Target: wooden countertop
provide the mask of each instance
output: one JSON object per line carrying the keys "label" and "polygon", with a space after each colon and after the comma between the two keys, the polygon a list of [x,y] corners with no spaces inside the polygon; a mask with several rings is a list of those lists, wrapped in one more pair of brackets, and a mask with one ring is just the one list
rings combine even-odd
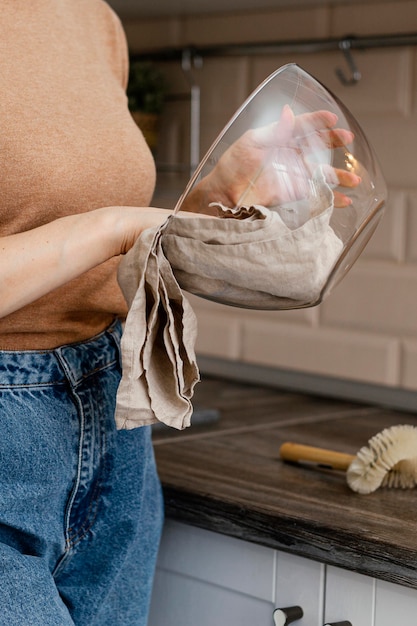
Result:
{"label": "wooden countertop", "polygon": [[205,378],[196,389],[195,408],[219,409],[221,419],[205,425],[195,425],[181,432],[158,427],[154,435],[156,457],[165,495],[167,516],[183,522],[407,586],[417,588],[417,490],[380,489],[369,495],[359,495],[349,489],[343,472],[291,465],[280,461],[278,451],[283,441],[294,441],[354,454],[376,433],[394,424],[417,424],[417,414],[281,391],[265,387]]}

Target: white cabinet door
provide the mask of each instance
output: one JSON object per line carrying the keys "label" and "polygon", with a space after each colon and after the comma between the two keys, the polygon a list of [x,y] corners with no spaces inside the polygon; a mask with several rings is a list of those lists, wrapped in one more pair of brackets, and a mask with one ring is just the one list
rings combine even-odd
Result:
{"label": "white cabinet door", "polygon": [[331,623],[346,620],[351,622],[352,626],[374,626],[375,583],[375,579],[335,567],[327,566],[326,571],[325,608],[324,613],[325,619],[323,623]]}
{"label": "white cabinet door", "polygon": [[304,558],[280,552],[277,555],[275,591],[275,606],[279,608],[291,606],[301,606],[304,613],[303,618],[294,623],[294,626],[323,626],[323,608],[325,573],[325,567],[320,563]]}
{"label": "white cabinet door", "polygon": [[273,587],[275,560],[275,551],[244,541],[168,520],[165,527],[157,567],[149,626],[272,626],[273,604]]}
{"label": "white cabinet door", "polygon": [[414,626],[417,622],[417,590],[379,580],[376,581],[375,626]]}

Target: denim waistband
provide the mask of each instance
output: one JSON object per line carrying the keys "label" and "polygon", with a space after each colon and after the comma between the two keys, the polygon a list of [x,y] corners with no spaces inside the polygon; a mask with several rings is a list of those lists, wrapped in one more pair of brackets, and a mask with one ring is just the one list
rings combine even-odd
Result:
{"label": "denim waistband", "polygon": [[91,374],[107,367],[120,360],[120,352],[119,348],[122,331],[121,323],[116,320],[107,329],[88,340],[76,343],[64,345],[50,350],[4,351],[0,350],[0,388],[15,386],[58,384],[69,380],[72,385],[76,385]]}

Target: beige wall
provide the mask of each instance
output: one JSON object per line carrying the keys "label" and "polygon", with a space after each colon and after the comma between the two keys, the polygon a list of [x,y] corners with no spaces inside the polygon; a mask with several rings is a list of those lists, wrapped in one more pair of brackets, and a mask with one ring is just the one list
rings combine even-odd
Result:
{"label": "beige wall", "polygon": [[[206,60],[196,75],[202,90],[202,115],[201,142],[203,153],[233,112],[256,85],[277,67],[288,62],[296,62],[323,82],[345,102],[362,125],[378,155],[389,187],[390,199],[387,212],[376,234],[360,259],[343,282],[321,306],[312,309],[288,312],[257,312],[234,309],[191,298],[199,320],[199,354],[243,362],[417,391],[417,56],[417,49],[409,47],[367,50],[353,53],[363,78],[355,87],[343,87],[333,72],[338,65],[345,69],[344,59],[339,52],[214,59]],[[202,16],[131,22],[125,24],[132,50],[169,45],[232,43],[248,41],[276,41],[388,33],[417,32],[417,1],[394,0],[381,3],[343,4],[336,6],[251,13]],[[185,101],[168,105],[158,160],[187,162],[188,146],[188,106]],[[181,91],[185,84],[180,69],[170,64],[166,69],[174,90]]]}

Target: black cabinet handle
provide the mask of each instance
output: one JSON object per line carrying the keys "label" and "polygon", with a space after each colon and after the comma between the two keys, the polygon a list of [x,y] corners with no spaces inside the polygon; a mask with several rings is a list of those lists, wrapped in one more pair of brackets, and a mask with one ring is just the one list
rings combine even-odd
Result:
{"label": "black cabinet handle", "polygon": [[299,606],[292,606],[294,607],[279,608],[275,609],[273,615],[275,626],[286,626],[293,622],[298,620],[303,617],[303,609]]}
{"label": "black cabinet handle", "polygon": [[352,626],[352,623],[349,621],[339,621],[337,622],[327,623],[323,625],[325,626]]}

